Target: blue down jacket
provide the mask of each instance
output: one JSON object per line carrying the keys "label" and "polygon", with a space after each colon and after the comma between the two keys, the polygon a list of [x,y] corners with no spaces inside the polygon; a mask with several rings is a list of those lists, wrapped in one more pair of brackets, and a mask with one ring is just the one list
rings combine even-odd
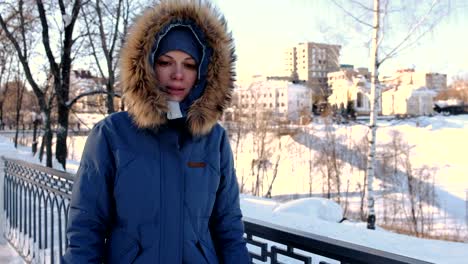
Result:
{"label": "blue down jacket", "polygon": [[[68,247],[62,259],[64,263],[201,263],[249,263],[249,257],[243,237],[242,215],[239,206],[239,191],[233,165],[232,153],[226,133],[217,122],[230,101],[233,88],[235,55],[232,37],[226,30],[225,19],[206,1],[175,1],[163,0],[160,4],[144,13],[132,26],[121,52],[120,81],[128,111],[110,115],[95,126],[88,138],[73,189],[67,231]],[[203,48],[203,58],[200,64],[198,82],[181,104],[184,117],[181,122],[167,121],[167,99],[160,89],[150,61],[152,51],[164,34],[173,26],[183,26],[191,29]]]}
{"label": "blue down jacket", "polygon": [[182,145],[179,138],[181,134],[177,129],[169,125],[164,125],[157,131],[136,128],[127,112],[121,112],[108,117],[96,125],[89,136],[74,187],[69,216],[69,225],[68,232],[69,246],[62,260],[66,263],[181,263],[183,258],[185,263],[248,263],[248,257],[243,236],[243,227],[239,205],[238,185],[233,168],[232,154],[226,133],[221,126],[216,125],[207,136],[199,137],[186,137]]}

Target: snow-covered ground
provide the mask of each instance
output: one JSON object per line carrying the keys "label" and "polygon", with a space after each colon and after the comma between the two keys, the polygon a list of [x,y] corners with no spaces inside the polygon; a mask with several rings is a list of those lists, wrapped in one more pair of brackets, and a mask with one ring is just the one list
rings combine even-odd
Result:
{"label": "snow-covered ground", "polygon": [[[341,208],[333,202],[317,198],[309,198],[281,203],[274,200],[255,197],[248,195],[241,195],[241,205],[245,216],[332,238],[436,263],[467,263],[468,255],[468,244],[422,239],[401,235],[386,231],[380,228],[374,231],[366,230],[365,223],[344,221],[341,225],[338,221],[343,217]],[[386,121],[379,124],[384,127],[379,129],[378,140],[388,141],[390,130],[396,129],[402,132],[407,140],[415,147],[412,149],[415,165],[429,164],[437,167],[436,182],[438,196],[445,211],[463,223],[465,219],[465,191],[468,187],[468,164],[465,152],[468,148],[468,116],[435,117],[430,118],[424,117],[402,121]],[[305,194],[309,192],[309,166],[305,161],[310,153],[309,145],[296,138],[291,138],[284,137],[284,146],[288,145],[297,152],[290,151],[284,154],[281,160],[277,181],[273,187],[273,194]],[[37,159],[31,156],[30,148],[20,147],[16,150],[8,138],[0,137],[0,155],[21,159],[37,163]],[[350,135],[365,135],[365,126],[340,126],[336,129]],[[14,254],[0,242],[0,261],[3,255]],[[69,171],[73,173],[78,165],[78,161],[69,161]],[[321,127],[319,123],[308,128],[319,135]],[[85,139],[80,139],[74,143],[76,148],[82,148]],[[240,178],[244,167],[240,165],[237,169]],[[315,188],[320,189],[318,184],[314,184]],[[76,152],[74,158],[80,156]],[[380,186],[377,180],[376,187]],[[4,195],[0,194],[1,200]]]}
{"label": "snow-covered ground", "polygon": [[416,238],[387,231],[380,228],[376,230],[370,230],[366,229],[366,223],[345,221],[342,223],[337,223],[342,217],[342,210],[340,206],[332,201],[321,198],[304,198],[283,203],[277,202],[270,199],[264,199],[247,195],[241,195],[241,205],[244,215],[251,218],[258,219],[271,223],[300,230],[327,237],[389,252],[435,263],[446,264],[450,263],[457,264],[467,263],[468,257],[468,244]]}
{"label": "snow-covered ground", "polygon": [[[379,121],[379,128],[377,133],[378,151],[384,152],[395,133],[400,133],[402,140],[408,144],[410,150],[411,168],[415,171],[426,166],[432,175],[430,179],[424,182],[430,185],[434,182],[435,201],[436,205],[426,209],[434,220],[433,233],[438,235],[455,234],[468,240],[468,208],[466,198],[468,194],[468,158],[464,152],[468,149],[468,114],[459,116],[444,116],[422,117],[400,120],[389,120]],[[321,196],[325,183],[323,162],[316,158],[324,144],[331,144],[325,140],[328,127],[318,120],[311,124],[302,128],[300,133],[292,136],[288,135],[268,141],[267,151],[268,163],[260,194],[265,194],[272,179],[276,161],[280,159],[277,176],[272,187],[272,196],[283,201],[287,197],[308,196],[310,192],[315,196]],[[360,140],[366,137],[369,129],[363,124],[348,124],[346,125],[333,125],[331,131],[337,142],[339,158],[355,160],[365,157],[366,153],[356,148]],[[364,177],[364,170],[349,162],[341,162],[341,190],[342,200],[348,191],[348,212],[358,212],[360,205],[360,194]],[[252,133],[241,139],[238,149],[236,171],[240,180],[246,180],[244,191],[250,192],[256,180],[252,175],[252,160],[256,159],[258,154],[254,148],[258,145],[259,138]],[[383,204],[389,202],[382,196],[384,183],[382,176],[374,180],[374,187],[378,222],[384,214],[391,215],[392,213],[382,211]],[[408,204],[405,209],[400,206],[396,215],[398,221],[407,217]],[[387,182],[386,187],[397,196],[402,187],[394,183],[390,187]],[[236,139],[234,134],[232,148],[236,151]]]}

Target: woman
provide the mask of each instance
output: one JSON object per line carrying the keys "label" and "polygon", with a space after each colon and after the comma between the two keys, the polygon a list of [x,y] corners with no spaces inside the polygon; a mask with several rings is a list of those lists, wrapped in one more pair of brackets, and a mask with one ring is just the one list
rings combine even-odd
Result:
{"label": "woman", "polygon": [[148,11],[136,22],[128,36],[121,57],[121,82],[129,111],[112,114],[96,125],[89,136],[76,178],[70,208],[67,235],[69,243],[62,261],[69,263],[249,263],[249,257],[243,237],[242,216],[239,205],[239,192],[233,165],[232,153],[226,133],[217,121],[230,100],[234,80],[233,68],[234,56],[232,39],[226,31],[225,21],[215,10],[203,1],[164,1],[156,7]]}

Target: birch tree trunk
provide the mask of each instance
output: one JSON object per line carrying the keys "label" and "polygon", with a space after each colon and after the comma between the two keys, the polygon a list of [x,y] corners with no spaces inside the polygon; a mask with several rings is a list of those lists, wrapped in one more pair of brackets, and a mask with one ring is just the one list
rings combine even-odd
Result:
{"label": "birch tree trunk", "polygon": [[367,229],[375,229],[375,223],[376,219],[374,205],[374,201],[373,182],[375,171],[376,134],[376,117],[378,113],[378,107],[379,95],[377,83],[378,83],[378,47],[380,23],[380,0],[374,0],[374,8],[373,31],[371,54],[371,108],[369,126],[370,131],[369,138],[368,158],[367,167],[367,178],[368,206]]}

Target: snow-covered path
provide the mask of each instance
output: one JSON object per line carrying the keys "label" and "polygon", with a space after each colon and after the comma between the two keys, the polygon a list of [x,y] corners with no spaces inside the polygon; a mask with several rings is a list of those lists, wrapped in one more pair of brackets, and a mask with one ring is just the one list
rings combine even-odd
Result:
{"label": "snow-covered path", "polygon": [[25,263],[23,260],[17,253],[3,237],[0,238],[0,263],[17,264]]}

